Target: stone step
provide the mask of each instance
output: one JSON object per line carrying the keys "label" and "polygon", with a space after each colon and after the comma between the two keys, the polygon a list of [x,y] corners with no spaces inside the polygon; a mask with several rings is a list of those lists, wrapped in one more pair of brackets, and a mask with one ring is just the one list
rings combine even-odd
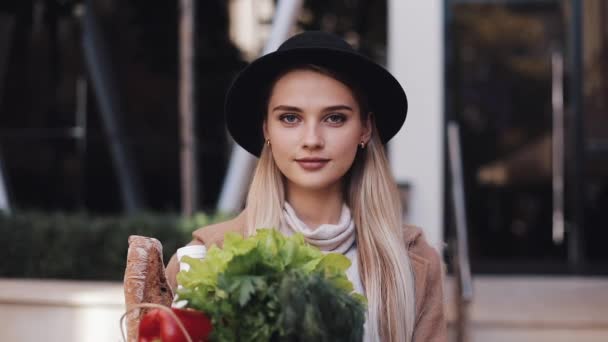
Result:
{"label": "stone step", "polygon": [[[475,276],[474,281],[474,299],[469,309],[471,342],[500,341],[549,341],[604,342],[608,341],[608,278],[579,277],[527,276]],[[454,280],[449,276],[446,281],[447,313],[451,335],[454,336],[454,322],[456,315],[456,308],[454,304]]]}

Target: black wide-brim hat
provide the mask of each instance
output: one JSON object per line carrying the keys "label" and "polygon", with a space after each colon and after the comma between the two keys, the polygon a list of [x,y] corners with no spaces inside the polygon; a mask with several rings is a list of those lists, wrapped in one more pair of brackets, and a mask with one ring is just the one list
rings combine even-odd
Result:
{"label": "black wide-brim hat", "polygon": [[318,65],[346,75],[356,82],[367,98],[369,109],[373,113],[378,134],[383,143],[388,142],[401,128],[406,118],[408,105],[406,94],[397,80],[383,67],[359,53],[350,45],[338,36],[321,31],[308,31],[294,36],[284,42],[276,51],[258,58],[242,70],[236,77],[227,93],[225,105],[226,122],[228,130],[236,142],[246,150],[256,156],[260,155],[264,142],[262,123],[267,113],[265,107],[271,83],[283,72],[291,67],[306,64]]}

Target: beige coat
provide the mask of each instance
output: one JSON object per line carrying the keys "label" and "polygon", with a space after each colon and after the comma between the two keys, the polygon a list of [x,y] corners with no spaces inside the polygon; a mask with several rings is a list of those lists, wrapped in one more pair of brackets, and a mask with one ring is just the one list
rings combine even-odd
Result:
{"label": "beige coat", "polygon": [[[413,269],[415,280],[416,319],[414,337],[414,342],[442,342],[447,341],[446,325],[444,312],[443,279],[443,269],[441,259],[436,251],[426,241],[420,229],[413,226],[404,226],[404,242],[407,246]],[[242,212],[238,217],[228,221],[201,228],[193,232],[193,241],[189,244],[203,244],[208,246],[215,245],[222,246],[225,232],[237,232],[243,234],[245,226],[245,216]],[[176,287],[176,275],[179,269],[176,257],[174,254],[166,267],[166,274],[170,285],[174,288]]]}

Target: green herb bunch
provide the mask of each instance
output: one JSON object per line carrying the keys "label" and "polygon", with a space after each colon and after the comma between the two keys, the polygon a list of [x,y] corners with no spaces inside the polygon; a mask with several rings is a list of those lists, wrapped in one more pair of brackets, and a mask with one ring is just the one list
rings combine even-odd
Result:
{"label": "green herb bunch", "polygon": [[363,297],[353,292],[353,286],[344,273],[352,263],[344,255],[332,253],[326,254],[306,244],[302,236],[297,234],[287,238],[274,229],[260,229],[255,236],[243,239],[239,234],[226,234],[223,249],[212,246],[203,260],[184,257],[182,261],[190,264],[190,270],[180,272],[176,278],[182,287],[178,292],[178,300],[187,300],[187,307],[205,312],[211,318],[213,325],[212,341],[362,341],[365,316],[365,301]]}

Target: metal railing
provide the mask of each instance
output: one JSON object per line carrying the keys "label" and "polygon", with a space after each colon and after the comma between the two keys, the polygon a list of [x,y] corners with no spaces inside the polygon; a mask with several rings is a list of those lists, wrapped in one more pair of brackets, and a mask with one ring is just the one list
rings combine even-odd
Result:
{"label": "metal railing", "polygon": [[466,210],[462,166],[462,160],[459,135],[459,128],[457,123],[453,122],[449,122],[447,126],[448,149],[449,161],[449,173],[451,184],[451,189],[450,204],[452,209],[455,232],[452,243],[452,263],[456,280],[456,293],[455,298],[457,311],[456,332],[456,341],[463,342],[468,340],[468,336],[469,306],[473,299],[473,288],[468,249],[468,244]]}

